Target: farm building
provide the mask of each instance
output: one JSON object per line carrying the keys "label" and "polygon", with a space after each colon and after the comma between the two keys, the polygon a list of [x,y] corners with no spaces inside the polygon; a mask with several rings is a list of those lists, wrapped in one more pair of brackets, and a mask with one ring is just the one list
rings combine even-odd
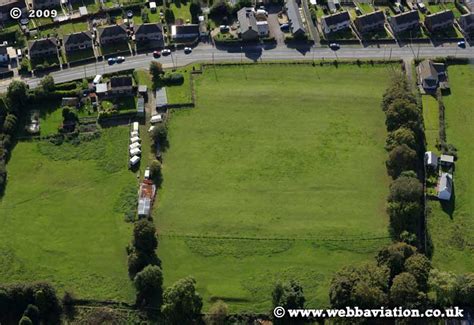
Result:
{"label": "farm building", "polygon": [[140,187],[139,191],[138,208],[138,217],[146,217],[150,216],[155,196],[156,191],[156,187],[151,180],[144,180]]}
{"label": "farm building", "polygon": [[448,173],[442,173],[438,183],[438,197],[440,200],[444,200],[449,201],[451,198],[453,186],[453,182],[452,175]]}

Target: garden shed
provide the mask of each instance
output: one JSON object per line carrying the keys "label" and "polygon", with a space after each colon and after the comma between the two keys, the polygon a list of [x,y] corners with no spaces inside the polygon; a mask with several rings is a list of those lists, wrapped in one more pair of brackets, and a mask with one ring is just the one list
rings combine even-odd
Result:
{"label": "garden shed", "polygon": [[448,173],[442,173],[438,183],[438,197],[440,200],[444,200],[449,201],[451,198],[453,186],[453,182],[452,175]]}

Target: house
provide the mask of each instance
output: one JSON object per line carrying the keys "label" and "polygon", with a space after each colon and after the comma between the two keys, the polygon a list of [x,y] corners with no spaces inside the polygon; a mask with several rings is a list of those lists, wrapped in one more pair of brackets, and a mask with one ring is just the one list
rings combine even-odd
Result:
{"label": "house", "polygon": [[397,15],[391,17],[389,21],[391,27],[394,33],[400,33],[409,30],[415,29],[419,27],[419,16],[418,11],[414,10],[404,12]]}
{"label": "house", "polygon": [[255,14],[254,9],[250,7],[244,7],[237,12],[237,16],[239,23],[239,35],[241,39],[246,41],[257,40],[259,36]]}
{"label": "house", "polygon": [[300,12],[299,7],[295,0],[287,0],[285,4],[285,7],[288,18],[288,22],[290,26],[290,30],[293,36],[296,37],[300,37],[305,35],[306,34],[306,30],[303,23]]}
{"label": "house", "polygon": [[8,64],[9,62],[9,57],[7,49],[7,46],[0,46],[0,64]]}
{"label": "house", "polygon": [[112,77],[109,82],[108,92],[110,96],[121,96],[132,95],[133,93],[133,81],[131,76],[120,76],[116,77]]}
{"label": "house", "polygon": [[31,0],[31,7],[34,9],[48,9],[58,7],[60,7],[61,3],[61,0]]}
{"label": "house", "polygon": [[418,81],[425,91],[432,91],[437,89],[440,84],[442,88],[446,88],[450,86],[447,85],[447,74],[445,65],[441,63],[435,63],[430,60],[423,60],[417,67]]}
{"label": "house", "polygon": [[20,8],[24,13],[26,10],[26,5],[24,0],[0,0],[0,22],[6,22],[11,20],[10,11],[11,9],[15,7]]}
{"label": "house", "polygon": [[454,20],[454,15],[452,11],[450,10],[444,10],[430,15],[426,15],[424,22],[425,27],[431,32],[433,32],[453,26]]}
{"label": "house", "polygon": [[359,16],[355,18],[354,23],[358,31],[363,34],[375,31],[384,29],[385,19],[385,15],[383,11],[380,10],[373,12]]}
{"label": "house", "polygon": [[437,170],[436,169],[438,165],[438,159],[437,155],[433,152],[431,151],[427,151],[429,152],[425,152],[424,158],[425,164],[426,166],[435,170]]}
{"label": "house", "polygon": [[462,15],[459,19],[459,24],[466,34],[473,34],[474,32],[474,12],[473,12]]}
{"label": "house", "polygon": [[328,34],[336,32],[345,29],[349,28],[351,22],[349,13],[346,11],[342,11],[344,12],[339,12],[331,15],[323,16],[321,20],[322,22],[322,27],[325,34]]}
{"label": "house", "polygon": [[454,164],[454,156],[450,155],[448,155],[442,154],[439,160],[440,165],[444,167],[451,168]]}
{"label": "house", "polygon": [[171,28],[171,39],[180,42],[192,42],[198,39],[200,34],[199,25],[200,24],[188,24],[184,25],[172,25]]}
{"label": "house", "polygon": [[155,95],[156,106],[156,110],[159,111],[167,107],[168,104],[167,97],[166,89],[163,87],[157,89]]}
{"label": "house", "polygon": [[58,53],[58,43],[56,38],[46,38],[27,42],[28,46],[29,54],[30,58],[39,58],[51,56],[57,57]]}
{"label": "house", "polygon": [[125,25],[113,25],[111,26],[99,27],[98,29],[98,33],[99,41],[101,45],[113,44],[114,43],[127,42],[128,40],[128,35],[127,30]]}
{"label": "house", "polygon": [[438,194],[438,199],[443,200],[449,201],[451,198],[452,193],[453,189],[453,179],[451,174],[447,173],[442,173],[441,176],[438,181],[438,186],[437,190]]}
{"label": "house", "polygon": [[145,23],[147,24],[138,25],[135,29],[135,41],[140,45],[149,43],[153,43],[154,46],[158,48],[163,48],[164,44],[163,29],[161,24],[153,23]]}
{"label": "house", "polygon": [[80,32],[67,35],[66,34],[63,38],[63,45],[67,53],[68,52],[79,50],[89,49],[93,47],[93,43],[92,34],[88,31],[84,31],[86,32]]}
{"label": "house", "polygon": [[145,115],[145,101],[143,97],[141,96],[139,96],[137,100],[137,115],[140,117],[144,117]]}

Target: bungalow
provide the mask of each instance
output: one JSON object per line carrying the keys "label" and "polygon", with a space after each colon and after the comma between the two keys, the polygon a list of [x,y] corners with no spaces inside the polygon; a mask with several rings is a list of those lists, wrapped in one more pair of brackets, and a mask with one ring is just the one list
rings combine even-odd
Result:
{"label": "bungalow", "polygon": [[285,7],[288,18],[289,23],[291,32],[294,37],[300,37],[305,35],[306,34],[306,30],[303,23],[300,12],[299,7],[295,0],[287,0],[285,4]]}
{"label": "bungalow", "polygon": [[113,44],[114,43],[127,42],[128,40],[128,35],[127,30],[125,25],[113,25],[111,26],[99,27],[98,30],[99,41],[101,45]]}
{"label": "bungalow", "polygon": [[459,19],[459,24],[466,34],[470,34],[474,33],[474,12],[473,12],[462,15]]}
{"label": "bungalow", "polygon": [[42,9],[49,8],[47,9],[58,7],[60,7],[61,4],[61,0],[31,0],[31,7],[34,9]]}
{"label": "bungalow", "polygon": [[435,31],[447,28],[452,26],[454,22],[454,15],[452,11],[450,10],[445,10],[443,11],[431,14],[426,16],[424,22],[425,27],[431,32],[435,32]]}
{"label": "bungalow", "polygon": [[249,7],[244,7],[237,12],[237,16],[239,23],[239,35],[241,39],[246,41],[257,40],[259,37],[259,35],[255,13],[253,8]]}
{"label": "bungalow", "polygon": [[436,89],[440,84],[440,82],[446,83],[447,78],[447,74],[445,65],[441,63],[435,63],[430,60],[424,60],[418,65],[417,70],[419,80],[419,84],[427,91],[432,91]]}
{"label": "bungalow", "polygon": [[451,174],[447,173],[442,173],[440,179],[439,177],[437,192],[438,190],[438,199],[443,200],[449,201],[451,198],[452,193],[453,189],[453,179]]}
{"label": "bungalow", "polygon": [[350,27],[351,22],[349,13],[347,11],[343,11],[343,12],[336,13],[331,15],[323,16],[321,20],[322,22],[322,27],[325,34],[328,34],[336,32]]}
{"label": "bungalow", "polygon": [[133,93],[133,84],[132,77],[130,76],[119,76],[117,77],[113,77],[110,79],[108,93],[112,96],[121,96],[132,95]]}
{"label": "bungalow", "polygon": [[433,152],[431,151],[427,151],[429,152],[425,152],[424,158],[426,166],[435,170],[436,170],[438,163],[438,159],[437,155]]}
{"label": "bungalow", "polygon": [[6,22],[10,20],[11,20],[10,14],[10,10],[15,7],[19,8],[24,12],[26,9],[26,5],[24,0],[0,0],[0,22]]}
{"label": "bungalow", "polygon": [[418,11],[414,10],[410,11],[409,11],[402,13],[401,13],[392,17],[391,18],[389,22],[392,29],[394,33],[400,33],[408,30],[415,29],[419,27],[419,16]]}
{"label": "bungalow", "polygon": [[46,38],[27,42],[28,46],[29,54],[30,58],[38,58],[52,56],[56,57],[58,54],[58,44],[56,38]]}
{"label": "bungalow", "polygon": [[188,24],[184,25],[172,25],[171,28],[171,39],[180,42],[192,42],[198,39],[200,35],[200,33],[199,24]]}
{"label": "bungalow", "polygon": [[93,45],[92,34],[88,31],[84,31],[86,32],[80,32],[67,35],[66,34],[63,38],[63,44],[66,51],[66,52],[70,52],[72,51],[88,49],[93,47]]}
{"label": "bungalow", "polygon": [[383,11],[379,10],[374,12],[373,12],[356,17],[354,23],[358,31],[363,34],[370,32],[384,29],[385,19],[385,15]]}
{"label": "bungalow", "polygon": [[161,48],[165,47],[164,46],[163,28],[162,28],[161,24],[153,23],[146,23],[148,24],[143,24],[136,27],[135,32],[135,40],[139,45],[147,43],[153,43],[154,46]]}

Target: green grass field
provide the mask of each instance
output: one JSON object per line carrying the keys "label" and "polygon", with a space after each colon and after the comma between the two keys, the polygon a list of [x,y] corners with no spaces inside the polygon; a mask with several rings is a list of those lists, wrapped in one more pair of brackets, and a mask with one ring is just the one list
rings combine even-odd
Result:
{"label": "green grass field", "polygon": [[329,283],[333,273],[344,266],[372,261],[376,251],[388,241],[385,200],[389,186],[384,163],[386,156],[384,115],[380,108],[380,101],[391,71],[387,66],[365,66],[313,67],[309,65],[281,65],[259,66],[208,68],[197,80],[197,108],[190,110],[177,110],[172,113],[169,133],[170,147],[164,158],[164,182],[153,214],[160,234],[158,253],[163,262],[165,286],[189,274],[196,278],[199,292],[204,296],[205,310],[214,299],[223,298],[230,306],[231,312],[248,311],[267,312],[271,304],[271,290],[278,279],[296,278],[303,282],[308,306],[327,306]]}
{"label": "green grass field", "polygon": [[121,205],[121,196],[138,183],[127,167],[128,127],[118,127],[111,129],[105,129],[100,139],[74,146],[70,144],[55,146],[46,141],[21,142],[16,145],[8,166],[8,182],[5,194],[0,201],[0,277],[2,283],[21,281],[51,281],[60,291],[71,290],[79,297],[102,300],[109,299],[134,302],[134,290],[127,274],[126,255],[125,248],[131,237],[131,225],[125,222]]}
{"label": "green grass field", "polygon": [[429,95],[422,96],[423,110],[423,115],[425,130],[425,134],[427,145],[427,150],[438,152],[436,148],[437,143],[439,143],[439,111],[437,99],[433,96]]}
{"label": "green grass field", "polygon": [[[439,202],[434,201],[429,203],[432,209],[428,225],[434,246],[434,252],[433,261],[435,266],[446,271],[451,271],[459,273],[472,271],[474,267],[474,150],[473,138],[474,140],[474,110],[472,96],[472,90],[474,86],[474,65],[451,65],[448,69],[449,80],[451,88],[451,94],[443,98],[446,108],[447,140],[458,148],[458,159],[455,166],[454,179],[454,191],[455,195],[454,202],[443,209]],[[451,206],[454,205],[454,212]]]}

